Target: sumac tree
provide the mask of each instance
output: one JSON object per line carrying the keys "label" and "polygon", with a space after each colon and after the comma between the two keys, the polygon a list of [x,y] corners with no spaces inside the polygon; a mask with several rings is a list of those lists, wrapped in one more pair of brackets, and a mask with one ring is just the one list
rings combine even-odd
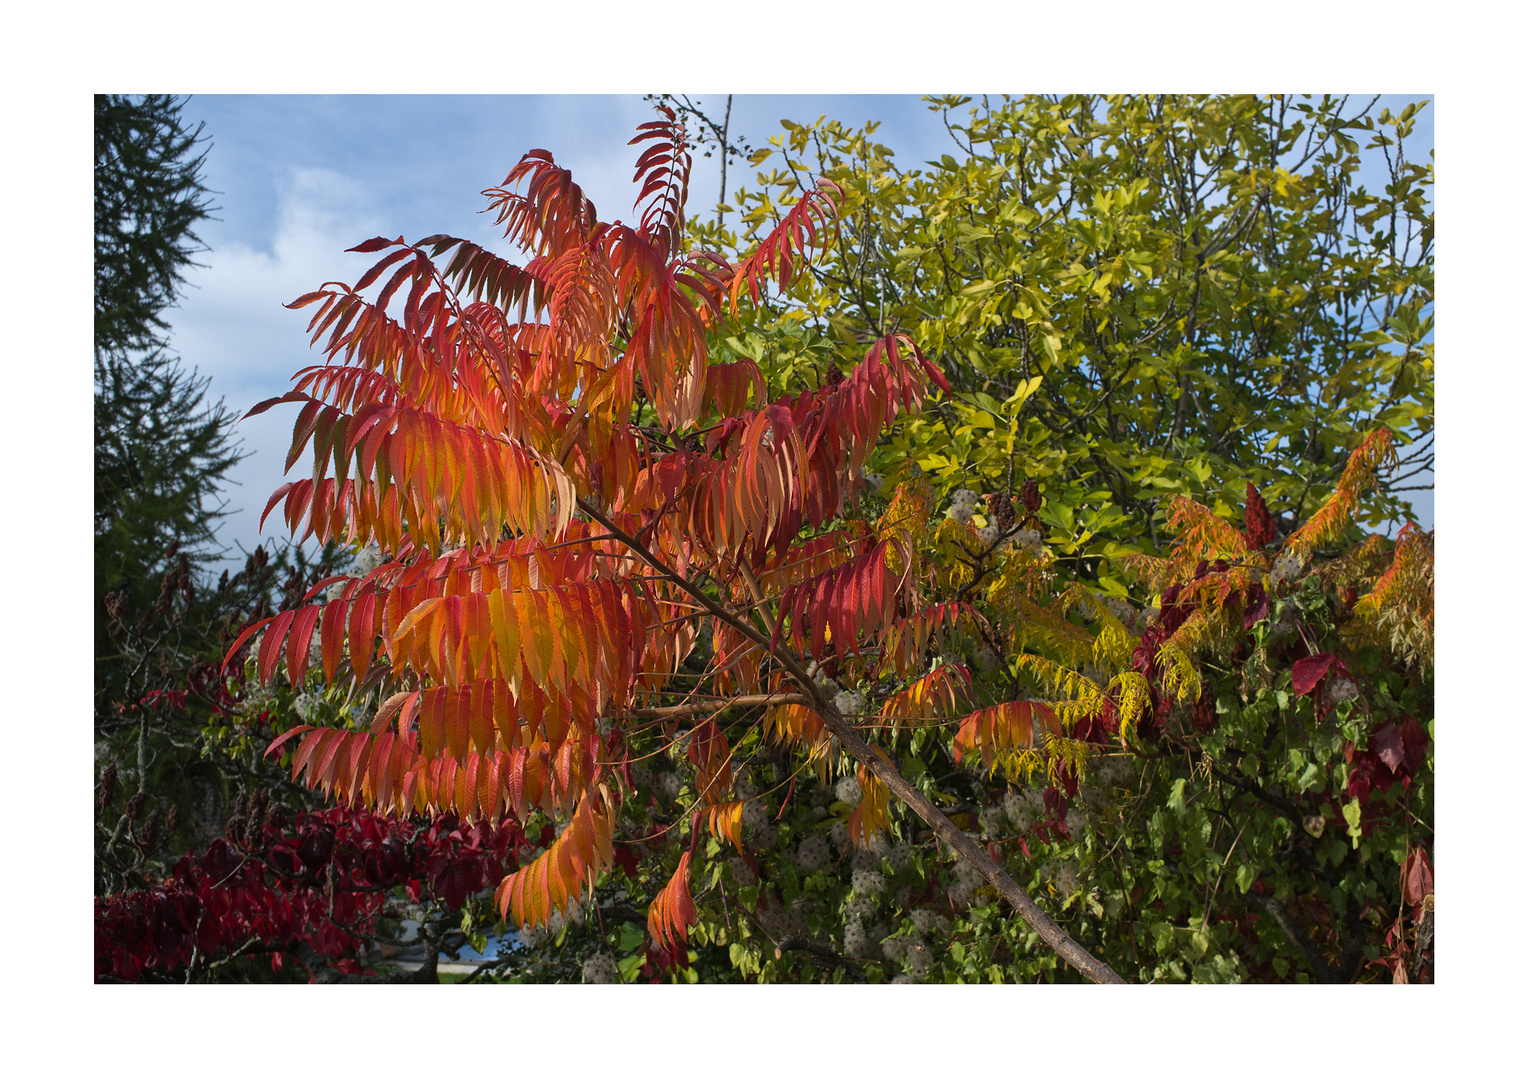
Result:
{"label": "sumac tree", "polygon": [[[693,797],[667,835],[682,846],[672,877],[647,904],[649,932],[665,948],[683,947],[696,909],[689,880],[703,833],[738,847],[746,802],[735,790],[733,746],[761,734],[813,764],[822,780],[851,767],[863,798],[848,830],[861,847],[888,827],[891,804],[902,801],[1078,971],[1097,981],[1121,981],[1059,928],[975,841],[929,801],[869,739],[902,709],[920,716],[933,686],[907,659],[947,614],[926,604],[917,535],[929,515],[928,494],[914,485],[873,522],[842,517],[867,484],[861,473],[874,443],[946,381],[905,333],[877,335],[854,366],[799,394],[770,397],[755,361],[714,362],[711,344],[739,307],[769,302],[835,234],[838,188],[828,181],[804,193],[756,248],[736,264],[682,244],[690,162],[683,125],[666,109],[639,130],[637,225],[603,221],[571,176],[542,151],[531,151],[487,197],[523,265],[451,236],[367,241],[353,250],[378,257],[353,286],[333,283],[297,299],[327,362],[299,372],[293,391],[256,408],[300,404],[289,465],[311,450],[315,471],[280,488],[269,502],[297,536],[380,545],[387,561],[361,578],[319,582],[304,604],[250,628],[243,642],[259,633],[258,676],[269,681],[281,665],[298,685],[312,662],[355,694],[344,721],[292,728],[270,748],[291,753],[293,776],[343,802],[401,814],[450,811],[466,819],[557,820],[560,830],[545,852],[503,879],[495,894],[502,916],[518,927],[540,926],[575,902],[613,863],[631,782],[633,736],[653,727],[683,746]],[[974,746],[1025,744],[1063,731],[1048,708],[1013,700],[968,717]],[[859,716],[827,680],[852,682],[885,674],[906,685],[879,716]]]}

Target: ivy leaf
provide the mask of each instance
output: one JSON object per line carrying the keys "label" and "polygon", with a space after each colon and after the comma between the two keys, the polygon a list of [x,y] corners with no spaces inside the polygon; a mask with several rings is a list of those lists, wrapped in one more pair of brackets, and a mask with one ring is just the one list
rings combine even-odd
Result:
{"label": "ivy leaf", "polygon": [[1348,827],[1348,834],[1354,846],[1358,847],[1361,831],[1361,807],[1358,799],[1352,799],[1343,806],[1343,815]]}
{"label": "ivy leaf", "polygon": [[1293,689],[1298,696],[1304,696],[1312,692],[1328,671],[1335,659],[1333,653],[1327,652],[1297,660],[1292,667]]}
{"label": "ivy leaf", "polygon": [[1389,723],[1375,733],[1373,741],[1373,748],[1377,754],[1393,773],[1397,773],[1404,763],[1405,754],[1401,732],[1395,724]]}

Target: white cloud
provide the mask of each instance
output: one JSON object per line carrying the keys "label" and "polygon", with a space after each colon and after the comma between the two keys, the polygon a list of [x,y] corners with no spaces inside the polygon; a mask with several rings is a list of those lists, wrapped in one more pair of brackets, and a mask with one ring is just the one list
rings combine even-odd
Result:
{"label": "white cloud", "polygon": [[[282,306],[329,280],[355,279],[364,268],[363,256],[344,254],[345,249],[384,231],[381,211],[369,202],[362,182],[329,169],[293,167],[278,182],[278,213],[269,251],[236,242],[226,243],[200,259],[206,266],[189,277],[190,286],[172,322],[173,344],[184,360],[212,378],[210,393],[223,398],[230,409],[241,416],[259,401],[285,393],[296,370],[322,360],[320,352],[307,348],[307,313]],[[242,422],[235,429],[250,457],[229,471],[228,509],[237,512],[220,527],[220,540],[231,549],[252,549],[263,538],[256,525],[268,496],[287,479],[281,470],[290,441],[294,407],[278,407]],[[279,513],[262,535],[282,536]],[[293,472],[302,475],[302,463]]]}

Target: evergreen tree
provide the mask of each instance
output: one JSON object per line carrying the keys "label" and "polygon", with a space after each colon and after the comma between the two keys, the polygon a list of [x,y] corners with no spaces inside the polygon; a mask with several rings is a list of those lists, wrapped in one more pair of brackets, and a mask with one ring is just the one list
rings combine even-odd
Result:
{"label": "evergreen tree", "polygon": [[124,618],[155,604],[163,578],[183,555],[193,568],[217,556],[214,529],[224,510],[215,495],[229,468],[242,457],[230,432],[235,415],[207,398],[207,381],[169,352],[164,311],[174,303],[195,253],[205,250],[194,228],[213,211],[202,178],[201,125],[190,131],[181,114],[183,100],[160,94],[138,98],[101,94],[95,101],[95,565],[98,605],[95,614],[96,700],[113,699],[126,687],[125,656],[108,635],[107,595]]}

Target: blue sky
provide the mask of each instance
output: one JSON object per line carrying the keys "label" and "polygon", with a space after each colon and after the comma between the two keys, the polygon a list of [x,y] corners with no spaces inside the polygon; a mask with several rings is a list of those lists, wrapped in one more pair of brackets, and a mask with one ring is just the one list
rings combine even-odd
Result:
{"label": "blue sky", "polygon": [[[173,348],[212,379],[210,392],[241,414],[262,399],[284,393],[295,370],[318,360],[307,348],[306,313],[287,311],[281,305],[331,279],[354,280],[370,260],[343,250],[376,234],[418,239],[440,231],[504,249],[479,191],[500,182],[525,150],[542,147],[571,170],[606,219],[631,217],[633,148],[627,145],[638,124],[653,117],[651,106],[635,94],[544,96],[405,96],[198,95],[185,106],[185,117],[204,124],[212,143],[204,173],[220,211],[200,232],[209,247],[171,319]],[[731,131],[761,147],[783,119],[809,121],[823,114],[850,124],[880,119],[877,135],[904,167],[956,150],[936,113],[912,95],[741,95],[734,98]],[[233,470],[227,496],[231,515],[219,536],[234,552],[260,543],[257,521],[269,494],[284,481],[282,469],[294,410],[279,408],[241,423],[237,432],[252,456]],[[698,159],[692,187],[692,212],[703,212],[715,195],[717,160]],[[1410,155],[1420,159],[1433,144],[1433,107],[1423,110]],[[1429,528],[1433,523],[1433,492],[1423,492],[1415,506]],[[729,195],[753,172],[736,163],[729,173]],[[1426,95],[1386,95],[1393,108]],[[696,99],[721,113],[722,95]],[[268,523],[264,538],[279,534],[280,518]]]}

